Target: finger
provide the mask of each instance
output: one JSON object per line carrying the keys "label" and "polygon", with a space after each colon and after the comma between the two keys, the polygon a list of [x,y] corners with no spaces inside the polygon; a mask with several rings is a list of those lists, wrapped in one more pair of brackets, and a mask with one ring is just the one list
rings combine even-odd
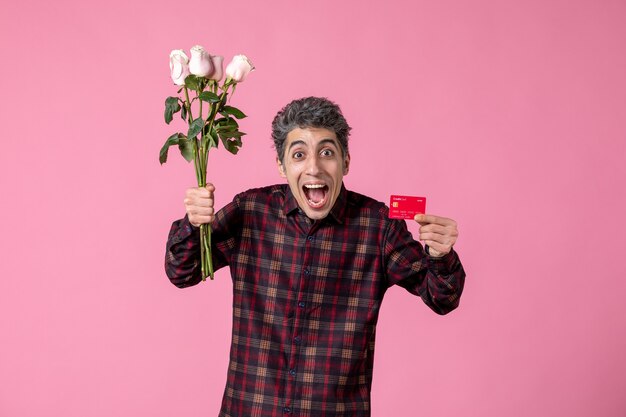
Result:
{"label": "finger", "polygon": [[437,224],[427,223],[427,224],[420,226],[419,231],[421,233],[428,232],[442,234],[447,234],[451,231],[448,227]]}
{"label": "finger", "polygon": [[451,219],[439,216],[434,215],[422,214],[417,214],[413,219],[421,225],[432,223],[446,226],[449,225],[456,225],[455,221]]}
{"label": "finger", "polygon": [[420,233],[419,240],[424,242],[429,241],[433,241],[443,245],[447,245],[451,246],[456,243],[456,237],[448,235],[443,235],[432,233]]}
{"label": "finger", "polygon": [[193,206],[189,206],[187,209],[188,214],[193,215],[207,216],[215,214],[214,213],[214,208],[212,207]]}
{"label": "finger", "polygon": [[189,221],[193,226],[198,227],[202,224],[211,224],[214,220],[215,216],[212,215],[208,216],[202,216],[197,215],[193,216],[189,216]]}
{"label": "finger", "polygon": [[439,253],[438,257],[439,256],[443,256],[447,254],[452,250],[452,246],[439,243],[439,242],[428,240],[424,240],[424,244],[428,245],[430,249],[434,249],[435,251]]}
{"label": "finger", "polygon": [[213,197],[213,191],[205,187],[199,187],[195,189],[196,191],[193,195],[199,198],[204,198],[204,199]]}
{"label": "finger", "polygon": [[203,198],[208,198],[209,194],[208,190],[204,189],[196,188],[189,188],[191,189],[187,189],[185,195],[185,199],[189,200],[190,201],[194,201]]}
{"label": "finger", "polygon": [[204,198],[212,198],[213,196],[214,187],[211,184],[211,187],[195,187],[187,189],[185,196],[193,198],[193,197]]}
{"label": "finger", "polygon": [[183,200],[184,206],[188,209],[196,207],[203,207],[208,208],[208,207],[212,208],[214,205],[214,201],[212,198],[192,197],[187,197]]}
{"label": "finger", "polygon": [[459,234],[457,228],[445,227],[430,224],[425,226],[421,226],[419,230],[420,236],[428,235],[441,242],[447,242],[449,241],[456,242]]}

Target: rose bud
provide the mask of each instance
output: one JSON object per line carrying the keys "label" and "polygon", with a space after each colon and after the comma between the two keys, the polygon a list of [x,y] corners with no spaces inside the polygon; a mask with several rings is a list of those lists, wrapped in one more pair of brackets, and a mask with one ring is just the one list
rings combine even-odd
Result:
{"label": "rose bud", "polygon": [[174,83],[180,86],[184,85],[185,78],[189,75],[189,70],[188,66],[189,60],[187,56],[183,50],[177,49],[179,50],[172,50],[170,54],[170,63],[171,77]]}
{"label": "rose bud", "polygon": [[227,78],[231,79],[235,82],[240,82],[244,81],[247,76],[254,68],[253,64],[250,61],[245,55],[236,55],[233,59],[227,66],[225,71]]}
{"label": "rose bud", "polygon": [[216,81],[220,81],[222,79],[223,75],[223,57],[221,56],[212,56],[211,54],[210,58],[212,62],[213,68],[213,72],[210,76],[209,78]]}
{"label": "rose bud", "polygon": [[197,45],[191,48],[191,57],[189,63],[189,70],[191,74],[198,76],[205,77],[210,75],[213,70],[213,66],[209,55],[202,46]]}

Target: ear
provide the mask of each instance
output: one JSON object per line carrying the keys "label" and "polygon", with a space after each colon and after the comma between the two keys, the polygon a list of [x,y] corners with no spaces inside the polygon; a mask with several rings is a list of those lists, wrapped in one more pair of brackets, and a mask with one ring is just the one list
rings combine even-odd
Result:
{"label": "ear", "polygon": [[348,153],[344,159],[343,172],[343,174],[344,176],[348,174],[349,170],[350,162],[350,154]]}
{"label": "ear", "polygon": [[285,168],[279,158],[277,156],[276,161],[279,173],[281,177],[286,178]]}

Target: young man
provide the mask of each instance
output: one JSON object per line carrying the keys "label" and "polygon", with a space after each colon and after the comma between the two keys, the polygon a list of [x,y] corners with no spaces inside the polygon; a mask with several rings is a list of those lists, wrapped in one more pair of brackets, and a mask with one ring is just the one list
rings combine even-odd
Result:
{"label": "young man", "polygon": [[376,322],[383,297],[388,287],[396,284],[419,296],[436,313],[445,314],[457,308],[466,276],[453,247],[458,235],[456,223],[450,219],[429,215],[418,215],[415,220],[420,223],[419,239],[426,245],[426,251],[408,232],[405,221],[389,219],[387,206],[368,197],[346,190],[342,181],[350,166],[348,139],[350,129],[338,106],[324,98],[308,97],[291,102],[276,115],[272,125],[279,174],[289,183],[250,190],[237,195],[231,203],[215,214],[213,206],[214,186],[187,189],[185,201],[186,217],[173,223],[167,245],[165,270],[172,283],[181,288],[197,284],[200,280],[199,224],[212,224],[213,257],[215,269],[229,265],[233,283],[233,324],[230,363],[220,417],[333,416],[370,417],[370,398]]}

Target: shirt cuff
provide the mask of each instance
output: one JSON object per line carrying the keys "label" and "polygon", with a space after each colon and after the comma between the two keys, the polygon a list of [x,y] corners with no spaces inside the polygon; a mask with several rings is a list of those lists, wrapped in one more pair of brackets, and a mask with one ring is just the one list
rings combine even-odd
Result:
{"label": "shirt cuff", "polygon": [[458,255],[453,249],[447,254],[441,257],[434,257],[429,254],[429,249],[427,244],[425,248],[430,264],[436,272],[445,275],[449,274],[455,270],[455,266],[459,261]]}
{"label": "shirt cuff", "polygon": [[187,240],[194,242],[199,242],[199,228],[192,225],[189,221],[187,214],[186,216],[178,221],[178,229],[173,237],[173,243],[178,243]]}

